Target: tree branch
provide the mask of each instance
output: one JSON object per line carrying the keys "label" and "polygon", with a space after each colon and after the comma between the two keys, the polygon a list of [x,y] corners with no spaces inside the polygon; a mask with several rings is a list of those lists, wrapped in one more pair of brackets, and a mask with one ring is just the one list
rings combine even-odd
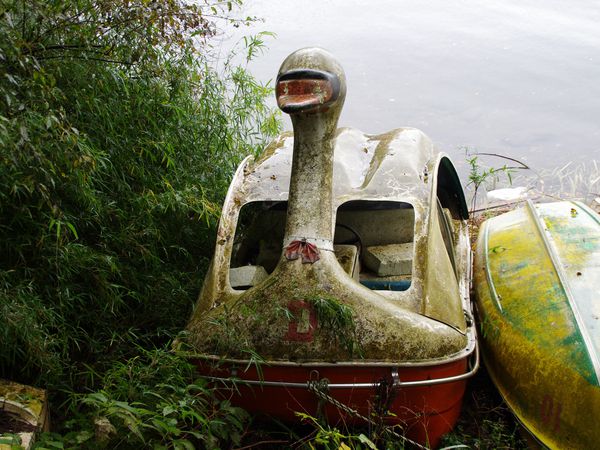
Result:
{"label": "tree branch", "polygon": [[106,59],[107,58],[90,57],[71,55],[53,55],[55,56],[38,57],[38,60],[42,60],[59,59],[63,58],[66,59],[73,59],[91,61],[96,61],[109,63],[120,64],[134,67],[135,63],[127,61]]}
{"label": "tree branch", "polygon": [[504,155],[493,153],[476,152],[474,155],[478,155],[491,156],[497,157],[515,162],[521,166],[522,167],[512,167],[510,168],[519,169],[526,169],[531,170],[531,168],[527,165],[521,161]]}

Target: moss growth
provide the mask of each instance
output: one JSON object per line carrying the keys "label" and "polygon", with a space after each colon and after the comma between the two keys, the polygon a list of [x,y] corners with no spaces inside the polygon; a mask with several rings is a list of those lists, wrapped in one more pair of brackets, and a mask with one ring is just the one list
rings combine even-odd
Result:
{"label": "moss growth", "polygon": [[[262,292],[231,305],[223,304],[218,314],[213,314],[203,322],[201,349],[206,353],[229,357],[245,357],[250,352],[264,356],[293,359],[305,359],[304,351],[326,341],[328,355],[324,358],[335,359],[341,357],[362,358],[363,352],[359,342],[354,310],[334,297],[319,290],[306,291],[296,287],[277,297],[266,295]],[[290,323],[306,320],[302,315],[303,311],[297,311],[288,307],[289,301],[302,301],[309,305],[316,317],[315,340],[308,342],[290,342],[285,337]],[[266,348],[269,354],[263,353]]]}
{"label": "moss growth", "polygon": [[350,359],[354,356],[362,357],[362,349],[356,337],[356,324],[354,318],[354,312],[351,307],[342,303],[333,297],[320,294],[316,294],[305,299],[314,309],[316,314],[320,332],[324,333],[335,342],[339,344],[348,351]]}

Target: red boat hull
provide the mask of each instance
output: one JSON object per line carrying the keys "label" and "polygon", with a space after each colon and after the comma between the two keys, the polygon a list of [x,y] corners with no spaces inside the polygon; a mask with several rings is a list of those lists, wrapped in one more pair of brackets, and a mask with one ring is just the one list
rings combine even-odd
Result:
{"label": "red boat hull", "polygon": [[[384,417],[387,425],[399,425],[406,437],[419,443],[434,448],[438,445],[441,437],[452,429],[458,418],[466,385],[466,379],[424,386],[392,386],[395,379],[403,383],[416,381],[435,380],[464,375],[467,370],[467,356],[463,358],[442,364],[427,366],[389,366],[358,364],[354,365],[316,364],[305,365],[293,364],[261,363],[259,370],[253,364],[229,361],[217,363],[213,360],[198,359],[194,361],[201,375],[222,379],[232,377],[236,383],[215,383],[222,395],[230,399],[232,403],[255,415],[266,415],[285,422],[299,421],[296,412],[325,416],[330,425],[366,425],[364,420],[326,401],[320,403],[316,394],[308,389],[307,382],[327,379],[329,386],[328,395],[365,417],[372,417],[372,413],[380,409],[383,396],[389,413]],[[363,384],[361,386],[341,387],[340,384],[349,385]],[[389,394],[380,395],[385,389]],[[274,382],[282,385],[269,385]]]}

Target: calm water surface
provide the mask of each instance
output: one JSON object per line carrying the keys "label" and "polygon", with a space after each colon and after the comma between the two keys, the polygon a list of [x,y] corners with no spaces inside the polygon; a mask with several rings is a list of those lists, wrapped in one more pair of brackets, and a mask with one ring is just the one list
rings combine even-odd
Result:
{"label": "calm water surface", "polygon": [[243,32],[273,31],[278,38],[267,40],[268,50],[248,67],[262,81],[272,80],[284,58],[295,49],[313,45],[328,48],[341,62],[347,74],[348,94],[339,126],[352,126],[368,133],[378,133],[402,126],[419,127],[459,163],[464,159],[464,146],[483,152],[494,152],[520,159],[538,169],[551,169],[571,161],[582,164],[592,159],[600,159],[600,1],[515,0],[499,1],[448,1],[438,0],[414,1],[381,0],[371,1],[341,0],[255,0],[244,6],[243,14],[255,15],[265,20]]}

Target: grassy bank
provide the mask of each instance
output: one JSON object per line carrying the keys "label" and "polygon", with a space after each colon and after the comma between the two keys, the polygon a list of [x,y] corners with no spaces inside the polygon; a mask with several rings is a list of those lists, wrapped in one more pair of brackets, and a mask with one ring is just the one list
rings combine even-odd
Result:
{"label": "grassy bank", "polygon": [[[249,39],[239,58],[223,57],[212,46],[217,20],[226,21],[239,2],[131,1],[97,0],[21,1],[3,0],[0,7],[0,241],[0,377],[50,389],[52,423],[64,438],[52,437],[48,446],[169,446],[208,445],[222,438],[230,442],[238,411],[213,400],[208,389],[196,383],[188,365],[161,350],[185,324],[194,303],[213,247],[216,219],[232,173],[244,156],[257,153],[279,129],[277,117],[264,103],[271,90],[257,83],[245,70],[244,63],[259,50],[261,39]],[[132,437],[113,438],[110,429],[96,436],[97,418],[120,417]],[[220,418],[232,426],[219,428]],[[198,421],[210,424],[198,431]],[[190,431],[184,436],[172,427]]]}

